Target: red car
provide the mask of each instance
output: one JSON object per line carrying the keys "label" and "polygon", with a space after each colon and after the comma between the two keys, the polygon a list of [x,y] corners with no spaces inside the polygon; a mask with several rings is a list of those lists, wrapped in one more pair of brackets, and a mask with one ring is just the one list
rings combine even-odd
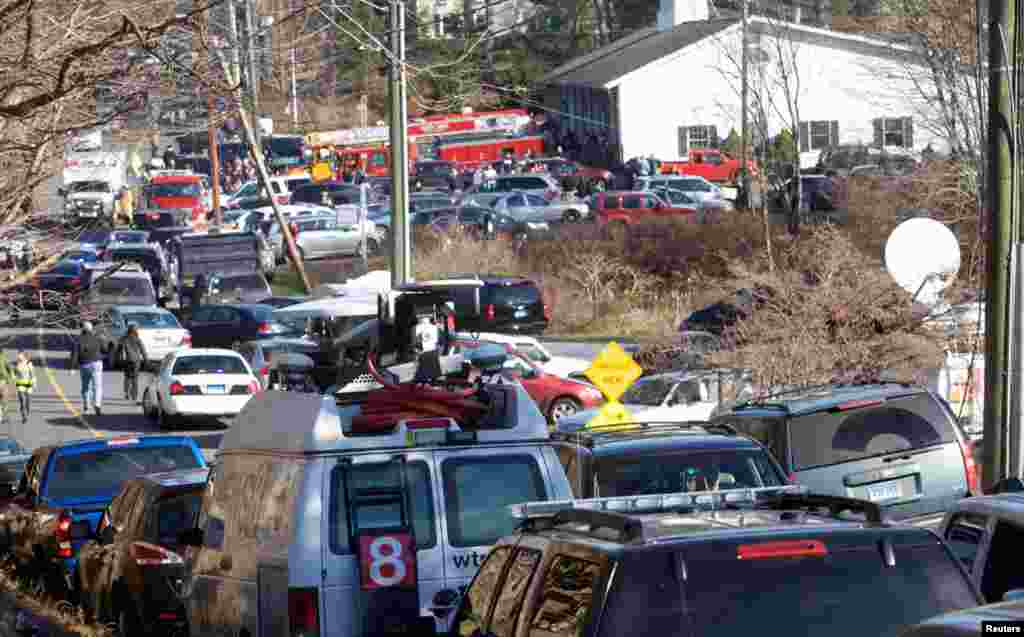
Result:
{"label": "red car", "polygon": [[586,383],[564,378],[548,373],[519,353],[509,344],[501,344],[485,341],[455,340],[453,344],[453,353],[461,352],[468,355],[467,350],[473,350],[484,346],[504,348],[508,355],[500,374],[519,382],[552,424],[557,422],[560,418],[574,414],[579,411],[596,407],[604,403],[604,397],[598,389]]}
{"label": "red car", "polygon": [[597,193],[593,198],[592,208],[599,225],[603,227],[628,226],[644,220],[658,218],[671,219],[682,219],[689,223],[697,223],[699,219],[697,208],[670,205],[661,200],[652,192],[616,192]]}

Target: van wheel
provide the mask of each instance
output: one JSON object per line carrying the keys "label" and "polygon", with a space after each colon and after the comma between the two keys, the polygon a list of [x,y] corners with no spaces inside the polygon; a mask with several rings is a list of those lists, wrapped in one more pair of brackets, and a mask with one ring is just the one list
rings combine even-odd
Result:
{"label": "van wheel", "polygon": [[571,397],[562,397],[554,400],[549,409],[548,417],[549,421],[556,424],[561,419],[576,414],[581,408],[581,404]]}

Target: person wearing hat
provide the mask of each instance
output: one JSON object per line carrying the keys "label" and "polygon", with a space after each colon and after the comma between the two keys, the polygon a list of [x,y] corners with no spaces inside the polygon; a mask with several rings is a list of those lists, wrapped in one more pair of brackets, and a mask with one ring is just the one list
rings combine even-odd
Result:
{"label": "person wearing hat", "polygon": [[91,406],[96,415],[101,415],[103,370],[103,344],[94,333],[93,324],[86,320],[82,326],[81,335],[73,347],[71,358],[71,365],[79,369],[81,381],[81,390],[83,403],[82,414],[87,413]]}

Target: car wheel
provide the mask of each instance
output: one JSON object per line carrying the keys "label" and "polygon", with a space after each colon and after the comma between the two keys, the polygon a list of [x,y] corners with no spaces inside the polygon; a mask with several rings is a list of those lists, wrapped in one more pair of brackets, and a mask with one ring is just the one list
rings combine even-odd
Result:
{"label": "car wheel", "polygon": [[153,403],[152,393],[149,389],[143,390],[142,403],[142,408],[143,414],[151,423],[159,423],[159,418],[156,407]]}
{"label": "car wheel", "polygon": [[550,422],[557,423],[561,419],[575,414],[580,411],[581,407],[580,403],[571,397],[562,397],[554,400],[549,408],[548,418]]}
{"label": "car wheel", "polygon": [[378,253],[379,249],[379,245],[376,239],[366,239],[366,251],[368,255],[373,255]]}
{"label": "car wheel", "polygon": [[576,223],[580,221],[581,217],[580,213],[575,210],[569,210],[564,213],[563,217],[563,221],[567,223]]}

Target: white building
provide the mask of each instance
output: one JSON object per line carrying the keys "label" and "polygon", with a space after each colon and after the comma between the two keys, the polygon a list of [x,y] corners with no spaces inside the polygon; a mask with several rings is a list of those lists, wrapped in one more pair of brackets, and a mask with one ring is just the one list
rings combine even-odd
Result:
{"label": "white building", "polygon": [[[685,159],[689,148],[713,146],[741,125],[740,73],[741,25],[735,17],[711,17],[706,0],[662,0],[658,26],[632,35],[557,68],[543,78],[545,105],[561,113],[562,130],[571,129],[578,136],[603,129],[618,158],[652,155],[666,161]],[[937,133],[934,111],[921,92],[927,91],[928,75],[907,47],[871,37],[837,32],[800,23],[799,8],[790,23],[752,15],[749,22],[751,123],[759,102],[764,104],[769,137],[799,121],[801,164],[814,165],[823,146],[862,142],[919,151],[930,145],[938,152],[949,147]],[[794,120],[787,105],[787,86],[800,115]]]}

